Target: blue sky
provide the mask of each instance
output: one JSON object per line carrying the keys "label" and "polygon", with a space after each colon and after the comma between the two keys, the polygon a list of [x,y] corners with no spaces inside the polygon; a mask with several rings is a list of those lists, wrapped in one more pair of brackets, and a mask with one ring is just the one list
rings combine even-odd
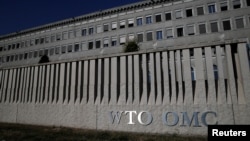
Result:
{"label": "blue sky", "polygon": [[69,18],[78,16],[89,13],[114,7],[141,1],[144,0],[0,0],[0,35],[4,35],[10,33],[15,32],[29,28],[57,21]]}

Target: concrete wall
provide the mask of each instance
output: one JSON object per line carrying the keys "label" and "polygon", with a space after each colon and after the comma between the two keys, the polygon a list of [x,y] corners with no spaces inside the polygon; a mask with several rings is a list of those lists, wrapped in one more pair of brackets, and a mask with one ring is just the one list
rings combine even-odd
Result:
{"label": "concrete wall", "polygon": [[0,121],[3,122],[74,127],[103,130],[129,131],[136,132],[165,133],[173,133],[203,135],[207,135],[207,128],[206,124],[250,124],[249,114],[250,108],[250,88],[249,57],[245,43],[239,43],[237,44],[231,44],[201,47],[190,49],[182,49],[154,52],[124,54],[120,56],[114,56],[69,62],[55,63],[4,69],[0,69]]}

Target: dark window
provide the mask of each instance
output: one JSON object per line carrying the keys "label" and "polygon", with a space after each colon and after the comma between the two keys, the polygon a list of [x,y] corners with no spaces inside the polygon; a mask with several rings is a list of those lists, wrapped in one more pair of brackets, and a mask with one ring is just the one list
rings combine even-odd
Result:
{"label": "dark window", "polygon": [[35,39],[35,44],[36,46],[39,42],[39,39]]}
{"label": "dark window", "polygon": [[38,55],[38,51],[35,51],[34,53],[34,57],[35,59]]}
{"label": "dark window", "polygon": [[82,29],[82,36],[86,36],[87,34],[87,29]]}
{"label": "dark window", "polygon": [[23,54],[19,54],[19,60],[22,60],[23,58]]}
{"label": "dark window", "polygon": [[166,13],[165,16],[166,21],[173,19],[172,18],[171,13]]}
{"label": "dark window", "polygon": [[12,49],[11,48],[11,45],[8,45],[8,50]]}
{"label": "dark window", "polygon": [[73,46],[72,45],[68,45],[68,52],[72,52],[73,48]]}
{"label": "dark window", "polygon": [[205,24],[200,24],[199,27],[200,34],[205,34],[206,32],[206,28]]}
{"label": "dark window", "polygon": [[19,48],[20,47],[20,43],[17,43],[16,46],[16,48]]}
{"label": "dark window", "polygon": [[138,42],[143,42],[143,34],[141,33],[142,34],[137,34],[137,38]]}
{"label": "dark window", "polygon": [[19,60],[18,59],[18,55],[16,53],[15,57],[15,61]]}
{"label": "dark window", "polygon": [[74,47],[74,51],[77,52],[78,52],[80,48],[79,45],[80,44],[75,44]]}
{"label": "dark window", "polygon": [[152,32],[148,32],[147,35],[147,41],[152,41],[153,40],[153,36]]}
{"label": "dark window", "polygon": [[126,28],[125,27],[126,22],[125,21],[121,21],[120,24],[120,29]]}
{"label": "dark window", "polygon": [[3,47],[0,47],[0,52],[3,51]]}
{"label": "dark window", "polygon": [[250,0],[246,0],[247,6],[250,6]]}
{"label": "dark window", "polygon": [[149,16],[147,17],[146,18],[146,24],[151,24],[152,22],[152,18],[153,17]]}
{"label": "dark window", "polygon": [[228,9],[227,2],[224,2],[220,4],[221,6],[221,11],[227,11]]}
{"label": "dark window", "polygon": [[33,52],[29,52],[29,58],[32,58]]}
{"label": "dark window", "polygon": [[236,9],[241,8],[241,4],[240,0],[234,0],[233,3],[233,8]]}
{"label": "dark window", "polygon": [[12,49],[15,49],[16,44],[12,44]]}
{"label": "dark window", "polygon": [[192,9],[187,9],[186,12],[186,17],[192,17],[193,15]]}
{"label": "dark window", "polygon": [[104,25],[104,32],[107,32],[109,30],[109,26],[108,25]]}
{"label": "dark window", "polygon": [[134,25],[134,20],[132,19],[133,20],[129,20],[128,23],[128,27],[133,27]]}
{"label": "dark window", "polygon": [[54,48],[51,48],[50,51],[50,55],[54,55]]}
{"label": "dark window", "polygon": [[211,13],[215,13],[216,12],[215,5],[216,4],[212,4],[208,6],[208,12]]}
{"label": "dark window", "polygon": [[143,25],[142,24],[142,18],[137,18],[137,26]]}
{"label": "dark window", "polygon": [[89,42],[88,45],[88,49],[93,49],[93,42]]}
{"label": "dark window", "polygon": [[155,18],[156,22],[161,22],[162,20],[161,19],[161,15],[157,15],[155,16],[156,20]]}
{"label": "dark window", "polygon": [[56,47],[55,52],[55,54],[59,54],[60,52],[60,47]]}
{"label": "dark window", "polygon": [[111,45],[114,46],[118,45],[117,44],[117,40],[116,39],[112,39]]}
{"label": "dark window", "polygon": [[56,37],[57,42],[58,41],[61,40],[61,34],[57,34]]}
{"label": "dark window", "polygon": [[223,21],[223,29],[226,30],[231,30],[231,25],[229,20],[227,21]]}
{"label": "dark window", "polygon": [[203,7],[198,7],[197,10],[197,15],[204,15],[204,11]]}
{"label": "dark window", "polygon": [[183,35],[183,28],[181,27],[179,28],[177,28],[177,37],[182,37]]}
{"label": "dark window", "polygon": [[163,39],[162,31],[156,31],[156,39],[159,40]]}
{"label": "dark window", "polygon": [[94,33],[94,29],[93,28],[89,28],[89,35],[92,35]]}
{"label": "dark window", "polygon": [[24,59],[27,59],[28,57],[28,53],[25,53],[24,55]]}
{"label": "dark window", "polygon": [[66,46],[62,46],[61,51],[62,54],[66,53]]}
{"label": "dark window", "polygon": [[241,19],[236,19],[236,28],[244,28],[244,25],[243,18],[239,18]]}
{"label": "dark window", "polygon": [[44,55],[47,55],[48,57],[49,50],[47,49],[44,50]]}
{"label": "dark window", "polygon": [[96,48],[100,48],[101,46],[101,41],[99,40],[97,41],[96,42]]}
{"label": "dark window", "polygon": [[41,44],[45,43],[44,42],[44,38],[41,38],[40,41]]}
{"label": "dark window", "polygon": [[211,32],[218,32],[218,26],[217,22],[213,22],[215,23],[211,23]]}

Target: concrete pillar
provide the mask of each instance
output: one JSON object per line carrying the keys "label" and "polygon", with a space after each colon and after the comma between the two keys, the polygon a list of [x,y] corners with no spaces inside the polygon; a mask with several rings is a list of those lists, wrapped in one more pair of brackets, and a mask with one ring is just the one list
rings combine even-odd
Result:
{"label": "concrete pillar", "polygon": [[8,76],[9,70],[5,70],[4,73],[5,76],[3,86],[2,97],[1,102],[4,103],[6,99],[6,94],[8,93],[6,93],[8,82],[8,78],[9,80]]}
{"label": "concrete pillar", "polygon": [[45,65],[43,65],[42,68],[41,82],[41,89],[40,98],[40,102],[38,103],[43,103],[45,95],[44,97],[44,87],[45,89],[44,85],[45,77],[46,79],[45,72]]}
{"label": "concrete pillar", "polygon": [[40,101],[41,96],[40,98],[41,92],[41,85],[42,71],[42,66],[38,66],[38,71],[39,69],[38,73],[37,77],[38,75],[38,79],[37,82],[38,80],[37,88],[37,92],[36,103],[39,103]]}
{"label": "concrete pillar", "polygon": [[182,80],[183,82],[182,69],[182,63],[181,59],[180,50],[176,50],[176,57],[175,55],[176,59],[176,71],[177,75],[178,87],[178,92],[177,96],[178,94],[177,100],[177,104],[179,105],[183,105],[184,100],[183,97],[184,97],[183,92],[183,84]]}
{"label": "concrete pillar", "polygon": [[142,66],[141,64],[142,70],[142,80],[143,78],[142,87],[143,87],[142,90],[141,102],[139,103],[142,105],[146,105],[148,102],[148,94],[147,85],[148,81],[147,83],[148,76],[147,63],[146,54],[142,54]]}
{"label": "concrete pillar", "polygon": [[20,103],[23,103],[24,101],[24,96],[25,82],[26,72],[26,68],[20,68],[22,69],[21,74],[20,78],[21,77],[20,81],[21,79],[20,84],[20,91],[19,91],[21,96],[20,99]]}
{"label": "concrete pillar", "polygon": [[24,102],[27,103],[28,103],[28,97],[29,93],[27,92],[29,92],[30,82],[30,71],[31,67],[27,67],[26,70],[26,75],[27,73],[26,78],[26,83],[25,81],[26,85],[25,90],[24,95],[25,93],[25,98]]}
{"label": "concrete pillar", "polygon": [[109,80],[110,76],[110,72],[108,71],[110,71],[109,67],[110,63],[109,62],[109,58],[105,58],[104,61],[104,93],[102,101],[102,104],[109,104],[109,100],[110,90],[109,92],[110,88],[110,84]]}
{"label": "concrete pillar", "polygon": [[8,69],[9,74],[8,77],[8,82],[7,91],[5,99],[6,104],[7,103],[9,103],[10,96],[12,85],[11,87],[12,82],[13,70],[12,69]]}
{"label": "concrete pillar", "polygon": [[155,72],[155,62],[154,53],[150,53],[150,62],[149,67],[150,75],[151,85],[151,89],[149,99],[149,105],[154,105],[156,104],[156,100],[155,85],[155,75],[156,77]]}
{"label": "concrete pillar", "polygon": [[59,104],[63,104],[63,96],[65,84],[64,83],[65,79],[64,81],[65,77],[65,63],[61,63],[60,66],[60,68],[59,73],[60,71],[59,78],[60,76],[59,85],[59,95],[57,103]]}
{"label": "concrete pillar", "polygon": [[165,105],[169,105],[170,103],[170,98],[169,83],[169,67],[168,65],[169,61],[168,56],[168,52],[163,52],[162,55],[163,60],[162,61],[163,72],[164,86],[163,100],[163,104]]}
{"label": "concrete pillar", "polygon": [[[13,103],[14,101],[15,89],[16,85],[15,87],[16,81],[16,69],[13,69],[13,75],[11,87],[11,94],[10,99],[10,103]],[[1,77],[1,73],[0,76]],[[1,82],[1,78],[0,79]]]}
{"label": "concrete pillar", "polygon": [[81,86],[82,74],[81,76],[82,72],[81,74],[82,70],[82,63],[83,62],[80,61],[76,62],[78,66],[78,71],[77,69],[78,77],[76,78],[77,80],[76,79],[77,85],[77,91],[75,104],[77,105],[80,104],[80,98],[81,90]]}
{"label": "concrete pillar", "polygon": [[72,62],[71,73],[71,80],[70,95],[70,104],[75,104],[76,98],[76,92],[75,94],[76,90],[75,87],[76,89],[76,72],[77,74],[76,69],[76,63],[78,62]]}
{"label": "concrete pillar", "polygon": [[110,104],[112,105],[116,105],[117,103],[117,76],[118,78],[117,73],[117,57],[112,57],[111,60],[111,80],[110,84],[111,82],[110,91],[111,97]]}
{"label": "concrete pillar", "polygon": [[240,66],[241,74],[241,78],[243,79],[241,79],[243,86],[244,96],[242,96],[245,100],[245,102],[249,103],[250,101],[250,76],[249,63],[249,59],[247,54],[246,45],[245,43],[241,43],[239,44],[238,45],[238,50]]}
{"label": "concrete pillar", "polygon": [[59,94],[60,94],[58,89],[61,89],[59,88],[60,84],[59,80],[60,78],[59,79],[60,76],[60,69],[59,71],[60,64],[56,64],[55,69],[55,84],[54,82],[55,87],[54,96],[53,103],[56,104],[57,103],[59,98]]}
{"label": "concrete pillar", "polygon": [[232,60],[231,47],[230,45],[226,45],[226,50],[225,48],[226,52],[227,65],[228,83],[228,90],[229,88],[227,96],[228,97],[227,100],[228,100],[227,103],[230,104],[236,104],[238,103],[237,98],[238,100],[237,96],[235,80],[234,73],[235,73],[234,71],[233,64]]}
{"label": "concrete pillar", "polygon": [[213,64],[213,60],[212,56],[211,47],[205,47],[205,56],[206,71],[207,79],[208,87],[207,100],[207,104],[211,105],[215,105],[217,102],[216,103],[216,98],[215,81],[214,75]]}
{"label": "concrete pillar", "polygon": [[170,61],[169,59],[170,63],[169,62],[170,66],[171,80],[171,96],[170,101],[171,99],[171,104],[174,105],[177,103],[176,87],[176,77],[175,62],[174,51],[170,51],[169,54],[170,52]]}
{"label": "concrete pillar", "polygon": [[183,51],[182,49],[183,55],[183,75],[184,79],[183,77],[185,84],[185,90],[184,105],[192,105],[193,103],[193,91],[192,86],[191,69],[191,64],[190,53],[189,49],[184,49]]}
{"label": "concrete pillar", "polygon": [[218,99],[217,100],[218,104],[226,104],[226,100],[227,102],[226,97],[225,84],[225,80],[223,66],[222,60],[223,61],[222,55],[221,48],[220,46],[216,46],[216,55],[217,61],[218,75],[219,79],[218,77],[218,91],[217,95]]}
{"label": "concrete pillar", "polygon": [[95,83],[96,78],[95,80],[96,75],[95,77],[96,73],[95,74],[96,70],[95,65],[95,60],[90,60],[90,64],[89,75],[89,97],[88,104],[94,104],[96,96]]}
{"label": "concrete pillar", "polygon": [[128,66],[127,65],[128,69],[128,74],[127,72],[128,76],[128,95],[127,104],[130,105],[133,103],[133,94],[134,96],[133,89],[133,72],[134,74],[133,69],[133,60],[131,55],[129,55],[128,58],[128,64],[127,62]]}
{"label": "concrete pillar", "polygon": [[102,72],[102,68],[103,70],[102,65],[102,59],[98,59],[98,65],[97,72],[98,70],[97,74],[98,72],[97,76],[98,74],[98,78],[97,82],[98,80],[97,85],[97,95],[95,103],[97,105],[101,104],[102,98],[102,93],[103,95],[102,90],[102,84],[103,86],[102,81],[102,76],[103,78]]}
{"label": "concrete pillar", "polygon": [[45,75],[46,79],[45,84],[44,89],[45,87],[44,95],[45,93],[45,98],[43,103],[46,104],[49,102],[49,89],[50,91],[49,86],[52,85],[50,79],[50,66],[52,65],[46,65],[45,69],[46,73],[46,77]]}
{"label": "concrete pillar", "polygon": [[1,102],[3,92],[2,94],[2,92],[4,83],[3,85],[4,74],[3,76],[3,74],[4,70],[0,70],[0,87],[1,85],[0,90],[0,104]]}
{"label": "concrete pillar", "polygon": [[140,69],[141,65],[139,61],[139,55],[135,55],[133,56],[134,58],[134,76],[133,74],[134,78],[133,76],[134,82],[134,86],[133,84],[134,90],[134,99],[133,104],[135,105],[139,105],[140,101],[141,94],[140,87],[141,82],[140,81]]}
{"label": "concrete pillar", "polygon": [[32,103],[35,103],[36,102],[37,90],[38,76],[38,66],[35,66],[34,71],[34,79],[33,84],[32,97]]}
{"label": "concrete pillar", "polygon": [[205,83],[204,70],[204,66],[202,52],[202,48],[194,48],[195,63],[196,75],[196,88],[194,98],[194,104],[206,104],[206,94]]}
{"label": "concrete pillar", "polygon": [[127,79],[126,70],[126,66],[127,68],[126,63],[126,56],[121,56],[120,59],[120,93],[119,100],[118,104],[120,105],[124,105],[126,102],[126,92],[127,94],[126,87],[126,77]]}
{"label": "concrete pillar", "polygon": [[30,83],[28,95],[28,103],[32,103],[33,87],[35,86],[33,86],[34,80],[34,67],[30,67]]}
{"label": "concrete pillar", "polygon": [[85,61],[84,62],[84,74],[83,89],[83,95],[82,104],[86,104],[87,103],[88,89],[88,84],[89,80],[88,82],[89,78],[89,61],[87,60]]}
{"label": "concrete pillar", "polygon": [[70,71],[71,63],[68,62],[67,64],[65,77],[66,80],[64,86],[65,84],[65,91],[61,94],[64,95],[63,98],[63,102],[64,104],[68,104],[69,102],[70,96],[69,91],[71,79],[70,81],[70,74],[71,76]]}
{"label": "concrete pillar", "polygon": [[156,61],[154,62],[156,62],[155,66],[156,66],[155,70],[156,68],[156,73],[155,77],[156,76],[157,92],[156,97],[157,95],[156,99],[156,103],[157,105],[161,105],[162,103],[162,69],[161,71],[162,67],[162,63],[161,59],[160,52],[157,52],[155,55]]}
{"label": "concrete pillar", "polygon": [[48,99],[49,99],[48,102],[50,104],[52,104],[52,96],[54,93],[53,89],[55,86],[56,85],[52,82],[56,81],[53,79],[55,79],[54,76],[54,64],[50,65],[50,73],[49,71],[50,75],[50,78],[49,83],[50,81],[49,85],[50,83],[48,90],[49,88]]}

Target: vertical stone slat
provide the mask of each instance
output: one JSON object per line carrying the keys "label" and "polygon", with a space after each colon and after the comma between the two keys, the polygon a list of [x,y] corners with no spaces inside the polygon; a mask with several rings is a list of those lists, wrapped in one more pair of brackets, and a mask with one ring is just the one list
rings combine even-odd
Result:
{"label": "vertical stone slat", "polygon": [[133,64],[132,62],[133,60],[131,55],[129,55],[128,58],[128,64],[127,62],[128,66],[127,65],[128,69],[128,74],[127,72],[128,76],[128,95],[127,104],[130,105],[133,103],[133,93],[134,95],[133,90]]}
{"label": "vertical stone slat", "polygon": [[155,67],[155,62],[154,53],[150,53],[150,66],[149,68],[150,72],[151,88],[149,99],[149,105],[155,105],[156,103],[156,99],[155,84],[155,75],[156,77],[155,73],[155,69],[154,65]]}
{"label": "vertical stone slat", "polygon": [[143,78],[142,87],[143,87],[142,90],[141,102],[139,103],[142,105],[146,105],[148,102],[148,92],[147,88],[148,90],[147,86],[148,82],[146,81],[148,81],[148,77],[147,74],[148,76],[147,63],[146,54],[142,54],[142,67],[141,65],[142,69],[142,80]]}
{"label": "vertical stone slat", "polygon": [[127,78],[126,71],[126,66],[127,68],[126,63],[126,56],[121,56],[120,59],[120,75],[121,73],[120,78],[120,93],[119,100],[118,104],[120,105],[124,105],[126,102],[126,91],[127,93],[126,88],[126,76]]}
{"label": "vertical stone slat", "polygon": [[169,105],[170,103],[170,98],[169,83],[169,67],[168,65],[169,61],[168,56],[168,52],[163,52],[162,55],[163,58],[162,63],[163,71],[164,87],[163,100],[163,104],[165,105]]}
{"label": "vertical stone slat", "polygon": [[71,68],[71,75],[70,73],[71,77],[71,81],[70,79],[71,82],[70,89],[70,99],[69,103],[71,104],[75,104],[75,99],[76,85],[76,63],[78,62],[72,62],[71,65],[72,65]]}
{"label": "vertical stone slat", "polygon": [[69,89],[71,80],[70,82],[70,74],[71,76],[70,71],[71,67],[70,69],[70,63],[68,62],[67,64],[65,77],[66,81],[64,79],[65,85],[64,97],[63,102],[64,104],[68,104],[69,103],[68,98],[69,100]]}
{"label": "vertical stone slat", "polygon": [[49,99],[48,102],[50,104],[52,104],[52,96],[54,93],[53,88],[55,88],[55,84],[53,82],[55,81],[54,78],[55,80],[54,75],[54,64],[50,65],[50,76],[49,80],[50,78],[49,82],[50,80],[50,85],[47,87],[49,87],[48,90],[49,88],[48,99]]}
{"label": "vertical stone slat", "polygon": [[82,104],[86,104],[87,103],[88,89],[88,81],[89,83],[88,78],[89,72],[88,74],[89,67],[88,69],[89,63],[89,61],[87,60],[85,61],[84,62],[84,74],[83,89],[83,95]]}
{"label": "vertical stone slat", "polygon": [[206,95],[205,86],[204,69],[202,53],[202,48],[194,48],[195,63],[196,75],[196,88],[194,98],[194,104],[205,104],[206,102]]}
{"label": "vertical stone slat", "polygon": [[183,105],[184,100],[183,97],[184,97],[183,92],[183,88],[182,84],[183,86],[182,80],[183,82],[182,78],[183,80],[182,71],[182,64],[180,50],[177,50],[176,53],[176,70],[177,76],[178,88],[178,92],[177,96],[178,94],[177,100],[177,104],[179,105]]}
{"label": "vertical stone slat", "polygon": [[110,63],[109,62],[109,58],[105,58],[104,61],[104,93],[102,101],[102,104],[107,105],[105,104],[109,104],[109,70],[110,72],[109,67]]}
{"label": "vertical stone slat", "polygon": [[170,63],[169,62],[170,66],[171,80],[171,96],[170,100],[172,105],[175,105],[177,102],[176,86],[176,77],[175,62],[174,51],[170,51],[170,61],[169,59]]}
{"label": "vertical stone slat", "polygon": [[246,104],[246,100],[249,104],[250,100],[250,78],[249,63],[249,59],[247,54],[246,45],[245,43],[242,43],[238,44],[238,52],[240,55],[239,54],[239,59],[241,74],[241,80],[243,88],[243,95],[239,96],[241,98],[245,100],[241,102],[245,104]]}
{"label": "vertical stone slat", "polygon": [[46,70],[46,77],[45,75],[46,79],[45,86],[45,90],[44,94],[45,92],[45,97],[44,104],[50,103],[49,102],[49,96],[50,88],[49,88],[51,84],[52,86],[50,79],[51,75],[50,77],[50,71],[51,65],[47,65],[46,68],[45,72]]}
{"label": "vertical stone slat", "polygon": [[55,80],[54,86],[55,84],[54,96],[53,103],[56,104],[57,103],[59,90],[58,91],[60,84],[61,83],[57,80],[61,78],[59,78],[60,74],[60,69],[59,71],[60,64],[56,64],[55,69],[54,67],[55,71],[55,78],[54,82]]}
{"label": "vertical stone slat", "polygon": [[39,71],[38,72],[38,76],[37,74],[38,78],[38,81],[37,79],[38,83],[37,88],[37,92],[36,103],[39,103],[40,101],[41,90],[40,92],[41,88],[41,84],[42,72],[42,66],[38,66]]}
{"label": "vertical stone slat", "polygon": [[30,83],[28,97],[28,103],[32,103],[33,90],[34,84],[34,67],[30,67]]}
{"label": "vertical stone slat", "polygon": [[110,91],[111,97],[110,104],[112,105],[116,105],[117,103],[117,76],[118,78],[117,73],[117,57],[113,57],[112,59],[111,57],[111,80],[110,84],[111,82]]}
{"label": "vertical stone slat", "polygon": [[82,65],[81,61],[79,61],[75,63],[79,64],[78,65],[78,78],[76,78],[77,80],[77,95],[76,93],[77,96],[75,104],[78,104],[76,105],[80,104],[80,98],[81,88],[81,84],[82,74],[81,76],[82,72],[81,74],[82,70]]}
{"label": "vertical stone slat", "polygon": [[57,103],[59,104],[63,104],[63,97],[64,87],[65,87],[64,83],[65,79],[64,81],[65,77],[65,63],[61,63],[60,66],[60,71],[59,69],[60,74],[57,75],[60,77],[59,88],[59,95]]}
{"label": "vertical stone slat", "polygon": [[206,65],[207,79],[208,87],[207,100],[207,104],[211,105],[215,105],[217,102],[216,103],[216,98],[215,81],[214,75],[213,64],[213,60],[212,56],[211,47],[206,47],[205,50],[205,57]]}
{"label": "vertical stone slat", "polygon": [[20,99],[20,103],[23,103],[24,101],[24,96],[25,82],[25,77],[26,73],[24,72],[26,72],[26,68],[22,67],[24,68],[21,68],[22,70],[20,78],[21,77],[20,81],[21,79],[20,84],[20,91],[19,91],[21,96]]}
{"label": "vertical stone slat", "polygon": [[34,79],[33,83],[32,96],[32,103],[35,103],[36,101],[37,92],[36,94],[37,86],[38,80],[37,82],[38,78],[37,80],[38,76],[38,68],[39,70],[38,66],[35,66],[34,71]]}
{"label": "vertical stone slat", "polygon": [[42,66],[42,70],[41,83],[41,88],[40,99],[40,103],[43,103],[44,99],[44,82],[46,77],[45,74],[45,65]]}
{"label": "vertical stone slat", "polygon": [[97,105],[101,104],[101,100],[102,96],[101,98],[102,94],[102,59],[98,59],[98,69],[97,67],[98,73],[97,71],[98,75],[98,79],[97,82],[98,80],[97,85],[97,95],[95,103]]}
{"label": "vertical stone slat", "polygon": [[5,99],[7,100],[4,102],[9,103],[11,90],[12,86],[11,87],[12,82],[13,70],[14,69],[9,69],[9,71],[8,69],[9,73],[8,77],[9,75],[8,79],[8,83],[6,97]]}
{"label": "vertical stone slat", "polygon": [[216,46],[216,56],[217,60],[218,76],[218,91],[217,95],[218,99],[217,100],[218,104],[226,104],[226,97],[225,84],[224,69],[223,71],[222,55],[221,48],[220,46]]}
{"label": "vertical stone slat", "polygon": [[[15,85],[16,84],[16,76],[18,76],[16,74],[17,72],[16,69],[13,69],[13,78],[12,78],[12,84],[11,84],[12,90],[11,90],[11,97],[10,98],[10,102],[13,103],[15,100],[14,98],[15,98],[15,88],[17,87]],[[0,81],[1,81],[1,78],[0,78]],[[0,76],[0,77],[2,77]],[[1,75],[1,74],[0,74]]]}
{"label": "vertical stone slat", "polygon": [[189,49],[185,49],[181,52],[183,52],[183,72],[185,84],[185,88],[184,103],[186,105],[192,105],[193,103],[193,91],[192,86],[191,69],[191,64],[190,53]]}
{"label": "vertical stone slat", "polygon": [[5,75],[3,84],[2,97],[1,102],[4,103],[5,102],[5,98],[7,86],[8,76],[8,70],[4,70],[4,75]]}
{"label": "vertical stone slat", "polygon": [[0,70],[0,104],[2,100],[2,94],[4,93],[2,93],[4,82],[3,84],[4,76],[4,72],[3,74],[4,70]]}
{"label": "vertical stone slat", "polygon": [[135,55],[133,56],[134,58],[134,78],[133,76],[134,80],[134,86],[133,84],[134,88],[134,99],[133,103],[134,105],[138,105],[140,102],[140,94],[141,96],[140,87],[140,69],[141,65],[140,67],[141,64],[139,62],[139,55]]}
{"label": "vertical stone slat", "polygon": [[225,48],[226,52],[227,65],[228,77],[228,90],[229,88],[228,92],[229,92],[227,96],[227,103],[230,104],[236,104],[238,103],[237,98],[238,100],[237,96],[236,87],[234,73],[235,73],[234,71],[233,64],[232,60],[231,47],[230,45],[226,45],[226,50]]}
{"label": "vertical stone slat", "polygon": [[24,102],[27,103],[28,103],[28,97],[29,93],[28,95],[30,84],[30,68],[32,67],[27,67],[26,70],[26,82],[25,93],[24,91],[25,97]]}
{"label": "vertical stone slat", "polygon": [[162,72],[161,68],[162,64],[160,53],[161,52],[157,52],[155,55],[156,61],[155,60],[156,64],[156,73],[155,77],[156,76],[157,92],[156,103],[157,105],[161,105],[162,103]]}
{"label": "vertical stone slat", "polygon": [[95,79],[96,81],[95,76],[95,68],[96,70],[95,65],[95,60],[90,60],[90,64],[89,75],[90,76],[89,79],[89,99],[88,104],[94,104],[95,100]]}

